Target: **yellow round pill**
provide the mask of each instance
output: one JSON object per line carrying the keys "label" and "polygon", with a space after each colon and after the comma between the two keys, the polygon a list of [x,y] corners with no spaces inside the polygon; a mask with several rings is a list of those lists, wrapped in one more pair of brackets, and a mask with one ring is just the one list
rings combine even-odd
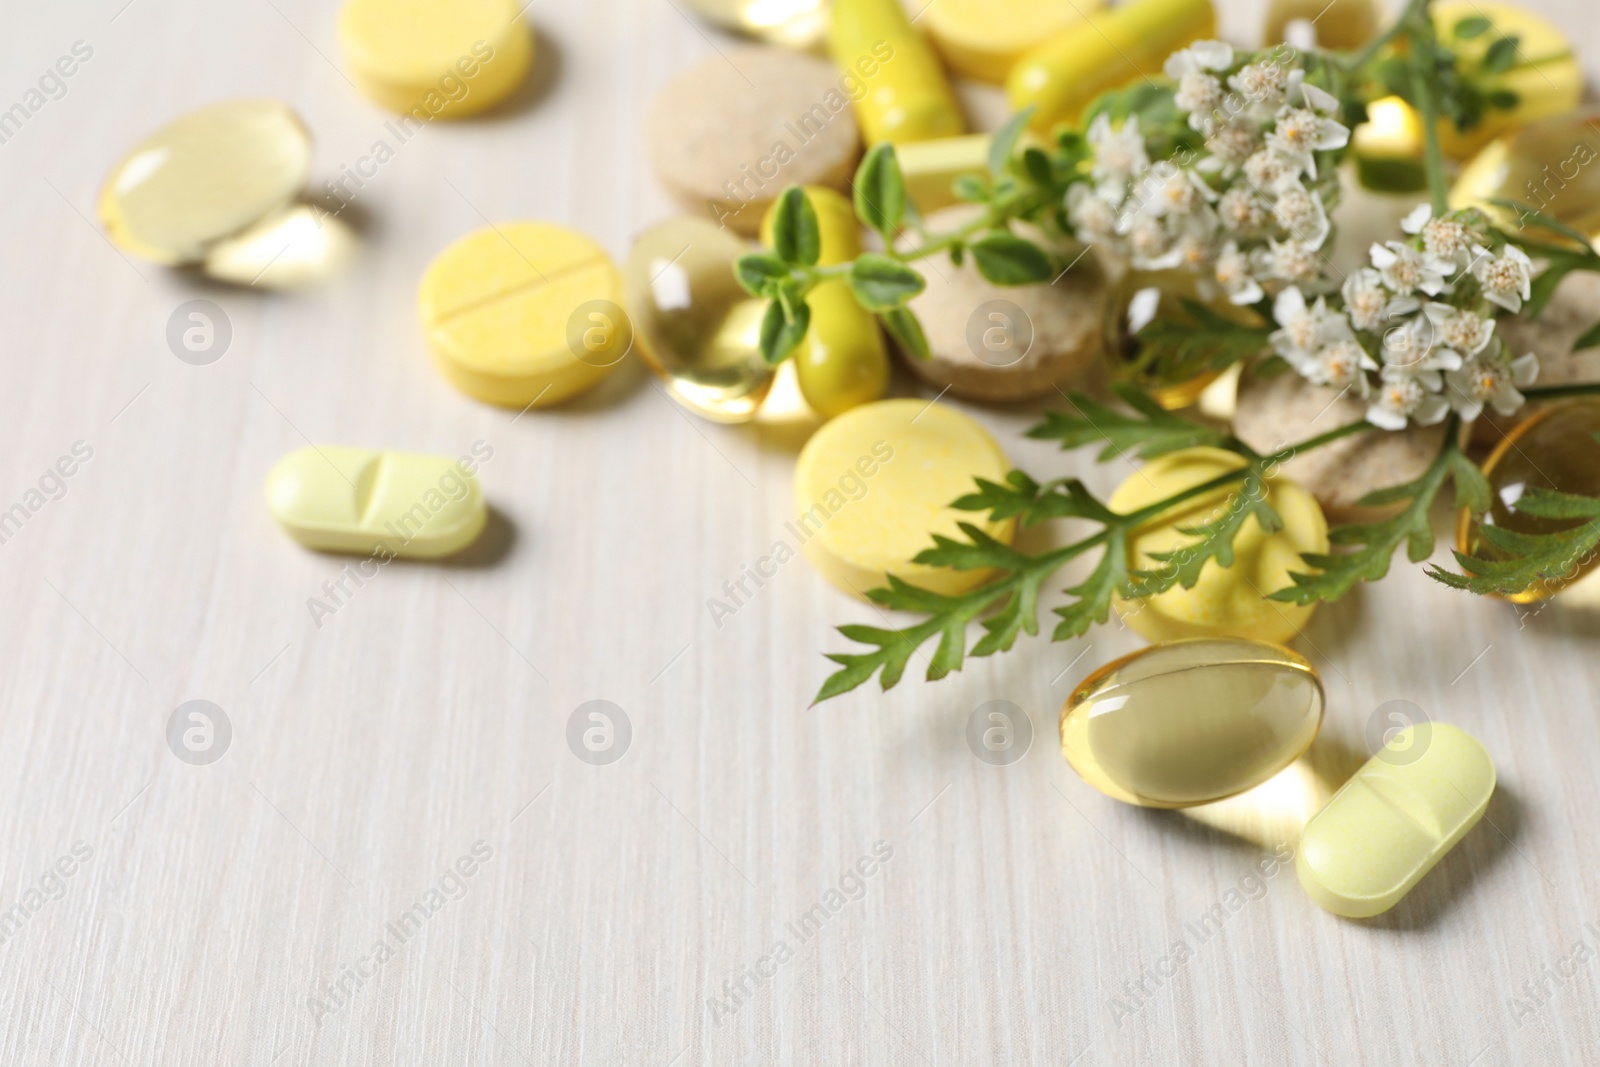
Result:
{"label": "yellow round pill", "polygon": [[[1280,476],[1266,479],[1267,501],[1284,522],[1281,530],[1267,534],[1253,516],[1247,519],[1233,542],[1234,562],[1224,569],[1214,559],[1205,563],[1198,583],[1190,590],[1177,585],[1161,593],[1132,601],[1119,597],[1115,602],[1119,614],[1132,630],[1155,642],[1197,637],[1233,637],[1282,643],[1299,633],[1315,608],[1266,600],[1267,595],[1292,585],[1289,572],[1308,570],[1301,553],[1326,553],[1329,547],[1327,522],[1314,497],[1300,486]],[[1132,512],[1245,466],[1246,460],[1236,453],[1214,448],[1191,448],[1153,460],[1127,479],[1110,498],[1108,506],[1120,515]],[[1237,502],[1235,483],[1191,499],[1160,514],[1137,530],[1130,541],[1129,568],[1158,571],[1169,564],[1154,558],[1154,554],[1172,552],[1197,541],[1195,535],[1182,531],[1222,518]]]}
{"label": "yellow round pill", "polygon": [[983,522],[983,513],[956,511],[949,503],[975,490],[974,477],[1000,482],[1011,467],[1002,450],[984,428],[960,411],[918,399],[891,399],[859,406],[826,423],[808,442],[799,456],[795,479],[797,518],[790,527],[811,564],[837,588],[858,597],[887,584],[887,573],[938,593],[955,594],[976,587],[991,576],[988,570],[961,571],[911,562],[918,553],[932,546],[933,533],[964,540],[956,524],[967,521],[1005,543],[1011,539],[1014,522]]}
{"label": "yellow round pill", "polygon": [[371,98],[388,109],[422,119],[465,117],[482,111],[505,99],[524,79],[533,59],[533,36],[513,0],[348,0],[340,14],[338,33],[341,48],[354,82]]}
{"label": "yellow round pill", "polygon": [[214,243],[235,235],[290,205],[305,187],[311,165],[312,139],[299,119],[285,104],[269,100],[239,100],[213,105],[186,114],[136,145],[111,171],[99,196],[98,213],[112,241],[132,254],[157,263],[176,265],[199,263]]}
{"label": "yellow round pill", "polygon": [[1034,48],[1058,34],[1081,24],[1089,13],[1104,7],[1102,0],[1079,0],[1075,3],[1065,3],[1060,0],[940,0],[925,9],[924,24],[942,56],[953,70],[979,80],[1003,85],[1015,62]]}
{"label": "yellow round pill", "polygon": [[626,356],[632,344],[632,329],[620,306],[621,275],[603,249],[581,234],[542,222],[516,222],[475,231],[449,247],[435,259],[421,281],[418,298],[419,316],[436,364],[443,375],[465,393],[485,402],[516,408],[552,405],[595,386]]}

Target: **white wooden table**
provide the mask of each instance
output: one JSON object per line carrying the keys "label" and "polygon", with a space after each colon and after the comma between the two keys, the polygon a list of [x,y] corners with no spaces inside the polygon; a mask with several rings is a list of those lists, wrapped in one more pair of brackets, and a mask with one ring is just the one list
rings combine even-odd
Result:
{"label": "white wooden table", "polygon": [[[1600,1063],[1600,924],[1595,809],[1600,808],[1599,607],[1563,601],[1534,616],[1448,592],[1413,567],[1320,613],[1300,646],[1326,675],[1331,709],[1313,760],[1227,811],[1195,818],[1118,806],[1079,782],[1056,752],[1054,718],[1072,682],[1138,642],[1114,625],[1062,646],[1037,640],[934,686],[916,680],[809,708],[839,623],[877,618],[794,561],[719,628],[705,603],[780,537],[790,515],[794,433],[691,422],[634,365],[572,407],[517,418],[459,396],[429,368],[413,316],[416,281],[435,252],[488,219],[545,218],[590,232],[620,259],[640,229],[674,213],[644,168],[641,122],[654,91],[721,41],[662,0],[534,0],[545,68],[517,108],[484,120],[425,129],[359,195],[360,256],[332,282],[292,296],[225,287],[122,258],[89,222],[100,177],[126,146],[179,112],[214,99],[258,94],[290,101],[317,135],[317,183],[370,151],[388,117],[354,93],[337,68],[333,0],[80,0],[12,6],[0,42],[0,109],[15,103],[79,40],[93,55],[0,149],[1,509],[10,508],[79,440],[94,453],[0,548],[0,910],[0,1052],[0,1064],[20,1065],[669,1064]],[[1257,862],[1365,755],[1369,716],[1399,698],[1479,735],[1498,762],[1501,786],[1486,821],[1394,912],[1377,922],[1341,922],[1308,902],[1287,866],[1259,879]],[[481,476],[499,517],[490,548],[464,564],[387,566],[316,626],[306,606],[348,561],[303,551],[275,529],[260,495],[268,467],[307,439],[445,453],[493,447]],[[1025,468],[1110,488],[1128,472],[1022,440],[1036,412],[975,410]],[[992,698],[1017,702],[1037,732],[1027,756],[1008,768],[980,763],[963,739],[970,712]],[[164,337],[173,309],[199,297],[226,310],[232,347],[209,367],[175,360]],[[194,698],[224,708],[233,734],[223,759],[193,767],[167,747],[168,716]],[[568,718],[596,698],[625,709],[632,741],[620,762],[591,767],[568,750]],[[1539,0],[1544,7],[1600,62],[1584,0]],[[1248,43],[1258,9],[1244,2],[1224,12],[1227,33]]]}

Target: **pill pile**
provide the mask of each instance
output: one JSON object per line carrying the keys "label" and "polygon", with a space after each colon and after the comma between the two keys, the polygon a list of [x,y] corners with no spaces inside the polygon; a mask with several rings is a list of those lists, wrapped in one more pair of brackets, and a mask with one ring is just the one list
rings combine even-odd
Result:
{"label": "pill pile", "polygon": [[[419,337],[441,378],[473,400],[522,412],[562,404],[594,388],[635,352],[675,402],[699,418],[731,425],[757,420],[776,386],[770,332],[794,327],[794,385],[817,425],[796,459],[792,535],[817,573],[849,597],[890,586],[950,597],[984,586],[993,572],[927,558],[930,536],[1009,546],[1019,523],[953,507],[977,482],[1006,483],[1012,465],[982,424],[943,398],[1004,404],[1056,395],[1106,362],[1123,370],[1145,328],[1204,302],[1223,320],[1248,314],[1197,289],[1194,272],[1105,262],[1087,246],[1018,222],[1010,228],[1067,269],[1002,286],[933,235],[975,231],[986,216],[970,190],[988,180],[996,134],[972,128],[954,76],[1001,88],[1018,116],[1006,136],[1041,138],[1080,118],[1093,100],[1216,30],[1211,0],[939,0],[916,25],[899,0],[688,0],[701,19],[750,38],[672,77],[651,104],[644,134],[652,174],[683,212],[641,232],[620,265],[590,237],[546,220],[506,220],[462,236],[435,256],[416,288]],[[1368,491],[1421,475],[1444,433],[1421,425],[1361,446],[1297,457],[1240,489],[1227,478],[1338,403],[1300,375],[1245,374],[1232,386],[1236,442],[1171,451],[1141,466],[1107,502],[1129,520],[1126,567],[1162,590],[1110,603],[1150,647],[1097,669],[1073,690],[1059,716],[1063,758],[1087,783],[1117,801],[1151,808],[1188,808],[1222,801],[1263,784],[1306,754],[1325,719],[1325,691],[1312,665],[1288,647],[1315,607],[1266,599],[1330,544],[1327,514],[1383,514]],[[108,175],[98,206],[108,236],[130,255],[244,284],[302,285],[334,259],[331,218],[307,215],[312,136],[289,108],[270,100],[221,102],[180,117],[133,147]],[[1496,773],[1482,746],[1458,728],[1423,721],[1393,736],[1303,829],[1298,874],[1312,900],[1340,916],[1371,917],[1395,905],[1485,813]],[[286,455],[266,478],[267,508],[290,537],[316,551],[431,561],[464,551],[485,529],[489,510],[472,460],[325,445]],[[523,86],[541,51],[515,0],[347,0],[337,22],[338,45],[356,87],[378,106],[417,122],[489,114]],[[1513,508],[1525,487],[1597,493],[1593,454],[1573,450],[1600,428],[1600,405],[1549,408],[1515,429],[1483,467],[1500,503],[1482,521],[1461,523],[1460,551],[1490,557],[1535,522]],[[1578,70],[1551,27],[1506,5],[1486,4],[1492,19],[1550,47],[1528,73],[1523,119],[1554,116],[1510,138],[1453,142],[1459,159],[1493,141],[1451,195],[1487,210],[1534,148],[1571,136]],[[1402,99],[1376,101],[1355,151],[1358,173],[1375,184],[1405,188],[1420,123]],[[1318,2],[1272,0],[1265,37],[1356,47],[1377,32],[1376,6],[1357,0],[1332,19]],[[755,249],[816,272],[799,311],[744,277]],[[916,331],[874,314],[859,292],[903,283],[891,268],[925,254],[933,268],[906,301]],[[1234,522],[1230,552],[1189,568],[1183,552],[1202,523]],[[1220,378],[1209,369],[1176,386],[1147,382],[1159,408],[1190,406]],[[895,354],[937,396],[890,399]],[[876,149],[894,144],[892,184],[870,182]],[[1573,196],[1563,209],[1576,224],[1595,223],[1594,196]],[[320,244],[278,265],[310,218]],[[882,278],[845,278],[878,252]],[[1527,598],[1549,596],[1582,570],[1537,586]],[[909,206],[873,202],[904,188]],[[1441,24],[1462,15],[1441,2]]]}

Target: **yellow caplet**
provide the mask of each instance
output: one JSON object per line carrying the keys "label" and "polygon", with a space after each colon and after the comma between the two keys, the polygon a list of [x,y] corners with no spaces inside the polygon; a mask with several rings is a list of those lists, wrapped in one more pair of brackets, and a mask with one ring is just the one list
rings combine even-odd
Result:
{"label": "yellow caplet", "polygon": [[[1234,563],[1225,569],[1210,559],[1192,590],[1176,585],[1161,593],[1132,601],[1117,596],[1114,606],[1130,628],[1153,642],[1196,637],[1234,637],[1279,643],[1287,642],[1304,627],[1316,605],[1302,606],[1267,600],[1269,594],[1292,585],[1289,572],[1308,570],[1300,554],[1328,552],[1328,525],[1314,496],[1284,477],[1266,479],[1267,500],[1285,524],[1281,530],[1267,534],[1254,517],[1247,519],[1233,543]],[[1191,448],[1155,459],[1131,475],[1109,499],[1109,508],[1125,515],[1246,465],[1246,460],[1236,453],[1214,448]],[[1165,564],[1152,554],[1176,551],[1197,539],[1182,531],[1222,517],[1235,500],[1236,483],[1198,496],[1162,513],[1139,528],[1130,539],[1129,567],[1158,572]]]}
{"label": "yellow caplet", "polygon": [[939,59],[908,18],[899,0],[835,0],[829,37],[830,50],[837,66],[852,77],[859,76],[865,89],[855,104],[857,117],[869,145],[887,141],[898,144],[958,135],[966,131],[963,115]]}
{"label": "yellow caplet", "polygon": [[[830,280],[819,285],[806,296],[812,315],[809,332],[793,356],[800,390],[811,408],[826,419],[882,397],[889,381],[889,361],[882,333],[875,316],[861,307],[844,280]],[[807,186],[806,195],[817,214],[821,236],[820,266],[850,262],[862,253],[860,229],[851,201],[832,189]],[[777,208],[776,203],[763,220],[761,230],[762,244],[772,248],[772,227]]]}
{"label": "yellow caplet", "polygon": [[1305,827],[1299,845],[1297,872],[1302,886],[1315,902],[1332,913],[1355,919],[1374,916],[1392,908],[1483,817],[1496,784],[1495,768],[1483,746],[1468,733],[1448,724],[1424,721],[1403,727],[1349,780]]}
{"label": "yellow caplet", "polygon": [[381,557],[439,558],[457,553],[476,540],[487,522],[487,507],[475,475],[476,460],[333,446],[315,446],[299,449],[280,460],[269,474],[265,488],[269,511],[295,540],[312,549]]}
{"label": "yellow caplet", "polygon": [[990,134],[982,133],[920,142],[897,147],[896,154],[910,199],[924,216],[959,202],[953,191],[954,182],[963,175],[984,176],[988,171],[988,155],[992,138]]}
{"label": "yellow caplet", "polygon": [[932,545],[933,533],[961,539],[958,522],[971,523],[1002,542],[1010,542],[1015,521],[985,522],[980,513],[956,511],[949,503],[975,490],[974,478],[1001,481],[1011,466],[995,440],[974,420],[955,409],[918,399],[890,399],[860,406],[823,425],[808,441],[798,458],[795,479],[797,517],[791,527],[807,558],[826,579],[842,591],[858,597],[887,584],[887,573],[940,593],[958,595],[991,578],[990,570],[961,571],[912,562],[915,556]]}
{"label": "yellow caplet", "polygon": [[1214,35],[1217,21],[1209,0],[1131,0],[1102,12],[1090,14],[1083,24],[1064,31],[1019,59],[1006,82],[1012,109],[1037,108],[1031,124],[1036,131],[1045,132],[1061,122],[1073,121],[1099,94],[1135,80],[1158,74],[1167,55],[1193,42]]}

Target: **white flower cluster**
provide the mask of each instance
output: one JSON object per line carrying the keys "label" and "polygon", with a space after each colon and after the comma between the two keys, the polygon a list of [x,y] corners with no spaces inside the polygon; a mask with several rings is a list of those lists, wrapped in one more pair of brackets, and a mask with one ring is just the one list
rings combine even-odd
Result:
{"label": "white flower cluster", "polygon": [[1184,269],[1199,274],[1202,295],[1251,306],[1271,296],[1278,329],[1270,337],[1274,350],[1310,381],[1353,393],[1368,402],[1367,420],[1385,429],[1437,424],[1453,410],[1470,422],[1487,407],[1509,416],[1525,402],[1518,388],[1532,383],[1539,365],[1532,353],[1513,360],[1494,333],[1493,306],[1515,313],[1529,296],[1533,265],[1518,247],[1490,251],[1480,215],[1458,212],[1435,219],[1424,205],[1402,224],[1408,238],[1372,246],[1370,264],[1341,279],[1322,251],[1331,234],[1329,214],[1338,194],[1338,175],[1318,172],[1317,153],[1345,147],[1351,132],[1335,119],[1337,97],[1304,81],[1305,71],[1277,54],[1240,59],[1226,42],[1200,41],[1168,58],[1164,71],[1176,84],[1174,101],[1189,127],[1205,138],[1203,151],[1181,146],[1169,159],[1152,161],[1137,114],[1116,125],[1102,112],[1085,134],[1092,153],[1089,181],[1072,184],[1066,200],[1067,216],[1080,240],[1105,248],[1140,270]]}
{"label": "white flower cluster", "polygon": [[1175,102],[1190,127],[1204,137],[1204,150],[1182,148],[1169,159],[1151,162],[1137,114],[1114,126],[1105,113],[1095,119],[1086,134],[1093,156],[1090,182],[1073,185],[1067,199],[1068,218],[1080,239],[1107,247],[1140,270],[1190,269],[1235,304],[1254,304],[1282,284],[1319,292],[1332,287],[1322,249],[1330,234],[1328,211],[1337,190],[1336,175],[1318,175],[1315,153],[1346,146],[1350,131],[1331,117],[1339,105],[1336,97],[1304,81],[1305,72],[1274,55],[1238,64],[1230,44],[1203,40],[1169,57],[1164,70],[1177,84]]}
{"label": "white flower cluster", "polygon": [[[1275,351],[1311,382],[1349,392],[1368,401],[1366,420],[1384,429],[1402,430],[1410,423],[1435,425],[1453,410],[1465,421],[1475,420],[1487,405],[1502,415],[1512,415],[1525,401],[1518,389],[1533,382],[1539,362],[1532,353],[1513,359],[1494,331],[1494,314],[1480,314],[1481,302],[1515,313],[1529,296],[1533,270],[1531,260],[1514,245],[1492,253],[1472,213],[1458,212],[1435,219],[1426,204],[1408,215],[1401,226],[1410,238],[1371,246],[1370,263],[1347,276],[1340,291],[1344,307],[1331,309],[1324,295],[1309,304],[1303,290],[1291,285],[1279,291],[1274,302],[1274,316],[1280,328],[1270,336]],[[1459,295],[1468,276],[1476,282],[1476,307],[1459,307],[1448,300]]]}

